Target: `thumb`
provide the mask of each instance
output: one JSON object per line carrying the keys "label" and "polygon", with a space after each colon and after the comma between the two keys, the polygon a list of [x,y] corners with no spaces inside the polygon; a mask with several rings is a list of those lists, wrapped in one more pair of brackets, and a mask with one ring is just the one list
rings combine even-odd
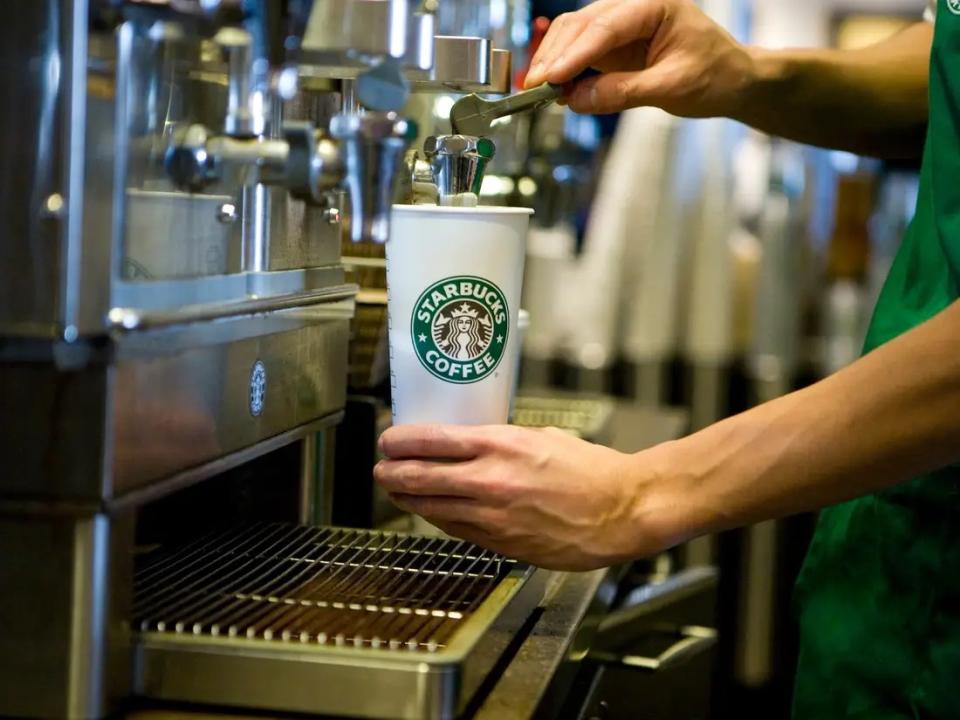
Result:
{"label": "thumb", "polygon": [[577,113],[608,114],[639,106],[660,106],[669,91],[667,75],[657,65],[641,71],[607,73],[585,79],[577,83],[566,100],[569,107]]}

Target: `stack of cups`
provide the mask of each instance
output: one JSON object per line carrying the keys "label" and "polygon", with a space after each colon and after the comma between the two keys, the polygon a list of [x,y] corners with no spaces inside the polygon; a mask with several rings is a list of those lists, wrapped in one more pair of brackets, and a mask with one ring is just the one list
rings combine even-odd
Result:
{"label": "stack of cups", "polygon": [[394,424],[431,423],[458,424],[501,424],[508,421],[521,347],[518,318],[530,209],[502,207],[456,207],[421,205],[397,205],[393,208],[391,237],[386,246],[390,356]]}

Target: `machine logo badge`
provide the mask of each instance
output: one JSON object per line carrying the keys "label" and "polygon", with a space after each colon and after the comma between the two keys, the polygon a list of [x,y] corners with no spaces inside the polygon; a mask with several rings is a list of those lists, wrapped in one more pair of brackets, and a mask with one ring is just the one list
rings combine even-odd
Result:
{"label": "machine logo badge", "polygon": [[955,14],[960,15],[960,0],[947,0],[947,4],[950,11]]}
{"label": "machine logo badge", "polygon": [[424,290],[415,304],[411,324],[412,343],[418,358],[429,372],[439,379],[456,384],[474,383],[490,375],[497,367],[504,353],[509,333],[510,313],[504,294],[496,285],[482,278],[470,276],[457,276],[440,280]]}
{"label": "machine logo badge", "polygon": [[251,369],[249,387],[249,410],[252,416],[259,417],[263,411],[267,380],[265,367],[261,360],[257,360]]}

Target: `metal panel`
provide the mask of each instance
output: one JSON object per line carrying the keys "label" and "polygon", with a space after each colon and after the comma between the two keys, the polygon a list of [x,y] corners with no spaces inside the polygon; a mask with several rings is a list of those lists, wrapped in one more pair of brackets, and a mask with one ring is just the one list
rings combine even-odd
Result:
{"label": "metal panel", "polygon": [[70,77],[71,30],[68,13],[59,2],[28,2],[17,8],[16,19],[0,25],[0,71],[5,79],[0,88],[3,110],[0,114],[0,136],[4,139],[0,154],[0,330],[52,335],[58,320],[60,298],[60,273],[63,249],[69,121],[64,91]]}
{"label": "metal panel", "polygon": [[59,369],[54,362],[0,362],[0,453],[5,459],[3,472],[0,476],[0,494],[19,496],[39,495],[70,498],[97,491],[103,483],[105,445],[107,436],[106,417],[109,389],[106,368],[96,366],[70,370]]}
{"label": "metal panel", "polygon": [[[191,193],[174,192],[163,162],[172,132],[196,122],[215,129],[221,126],[226,99],[226,80],[219,65],[201,66],[201,44],[200,39],[159,24],[148,26],[127,22],[118,31],[116,114],[116,201],[120,206],[112,219],[123,266],[113,270],[128,281],[193,277],[239,272],[241,268],[241,217],[244,213],[241,193],[233,186],[215,185],[207,191]],[[116,287],[112,303],[121,304]]]}
{"label": "metal panel", "polygon": [[[326,210],[297,199],[284,192],[273,191],[272,200],[270,249],[268,270],[275,271],[336,264],[340,262],[342,227],[341,222],[329,222]],[[335,193],[333,197],[339,196],[339,205],[337,209],[343,212],[343,193]]]}
{"label": "metal panel", "polygon": [[[112,343],[88,347],[86,359],[78,352],[74,368],[64,367],[56,349],[21,350],[19,357],[12,346],[0,346],[6,358],[0,364],[0,449],[8,461],[0,479],[0,493],[9,497],[84,499],[112,498],[249,446],[342,409],[345,404],[346,371],[349,313],[337,303],[313,307],[115,336]],[[256,415],[251,411],[251,390],[258,361],[266,380],[255,380],[262,395]]]}
{"label": "metal panel", "polygon": [[240,222],[237,216],[236,199],[229,195],[198,195],[161,191],[127,190],[127,238],[124,274],[127,279],[195,277],[209,275],[241,272]]}
{"label": "metal panel", "polygon": [[0,114],[0,131],[6,139],[0,157],[0,334],[76,337],[78,333],[101,329],[108,304],[111,242],[114,141],[114,93],[112,51],[101,36],[96,42],[87,36],[88,10],[85,0],[50,0],[25,4],[0,30],[0,70],[4,75],[4,113]]}
{"label": "metal panel", "polygon": [[70,153],[65,259],[61,280],[63,290],[62,311],[63,336],[70,341],[79,335],[102,332],[109,303],[113,250],[114,204],[122,201],[115,194],[116,168],[116,150],[119,145],[119,135],[115,130],[115,45],[112,31],[95,35],[88,31],[89,13],[87,0],[64,1],[64,7],[71,6],[72,58],[69,83]]}
{"label": "metal panel", "polygon": [[[300,330],[241,340],[227,344],[192,349],[167,357],[121,362],[116,369],[113,407],[115,432],[113,457],[114,493],[119,494],[248,445],[342,408],[345,402],[346,353],[350,327],[347,320],[332,320]],[[259,406],[251,398],[258,384],[265,384]]]}
{"label": "metal panel", "polygon": [[[0,595],[0,711],[8,717],[69,719],[105,717],[109,698],[129,693],[132,672],[129,661],[129,640],[121,618],[127,617],[130,585],[129,556],[121,557],[118,549],[131,547],[130,522],[96,515],[77,519],[66,517],[0,517],[0,587],[6,588]],[[110,586],[121,589],[115,597],[107,597]]]}

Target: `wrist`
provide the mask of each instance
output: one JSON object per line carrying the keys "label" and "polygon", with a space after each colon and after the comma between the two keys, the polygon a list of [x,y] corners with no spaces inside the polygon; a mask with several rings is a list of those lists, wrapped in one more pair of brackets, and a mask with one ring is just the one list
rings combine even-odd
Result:
{"label": "wrist", "polygon": [[708,531],[706,520],[698,509],[698,492],[699,480],[690,470],[690,465],[683,460],[690,457],[685,447],[685,439],[663,443],[631,456],[633,497],[632,550],[633,556],[647,556],[677,545]]}
{"label": "wrist", "polygon": [[750,124],[755,123],[757,119],[770,110],[771,104],[775,104],[785,84],[789,82],[790,72],[790,63],[782,51],[753,46],[743,46],[745,60],[739,88],[735,95],[735,101],[729,116],[733,119]]}

